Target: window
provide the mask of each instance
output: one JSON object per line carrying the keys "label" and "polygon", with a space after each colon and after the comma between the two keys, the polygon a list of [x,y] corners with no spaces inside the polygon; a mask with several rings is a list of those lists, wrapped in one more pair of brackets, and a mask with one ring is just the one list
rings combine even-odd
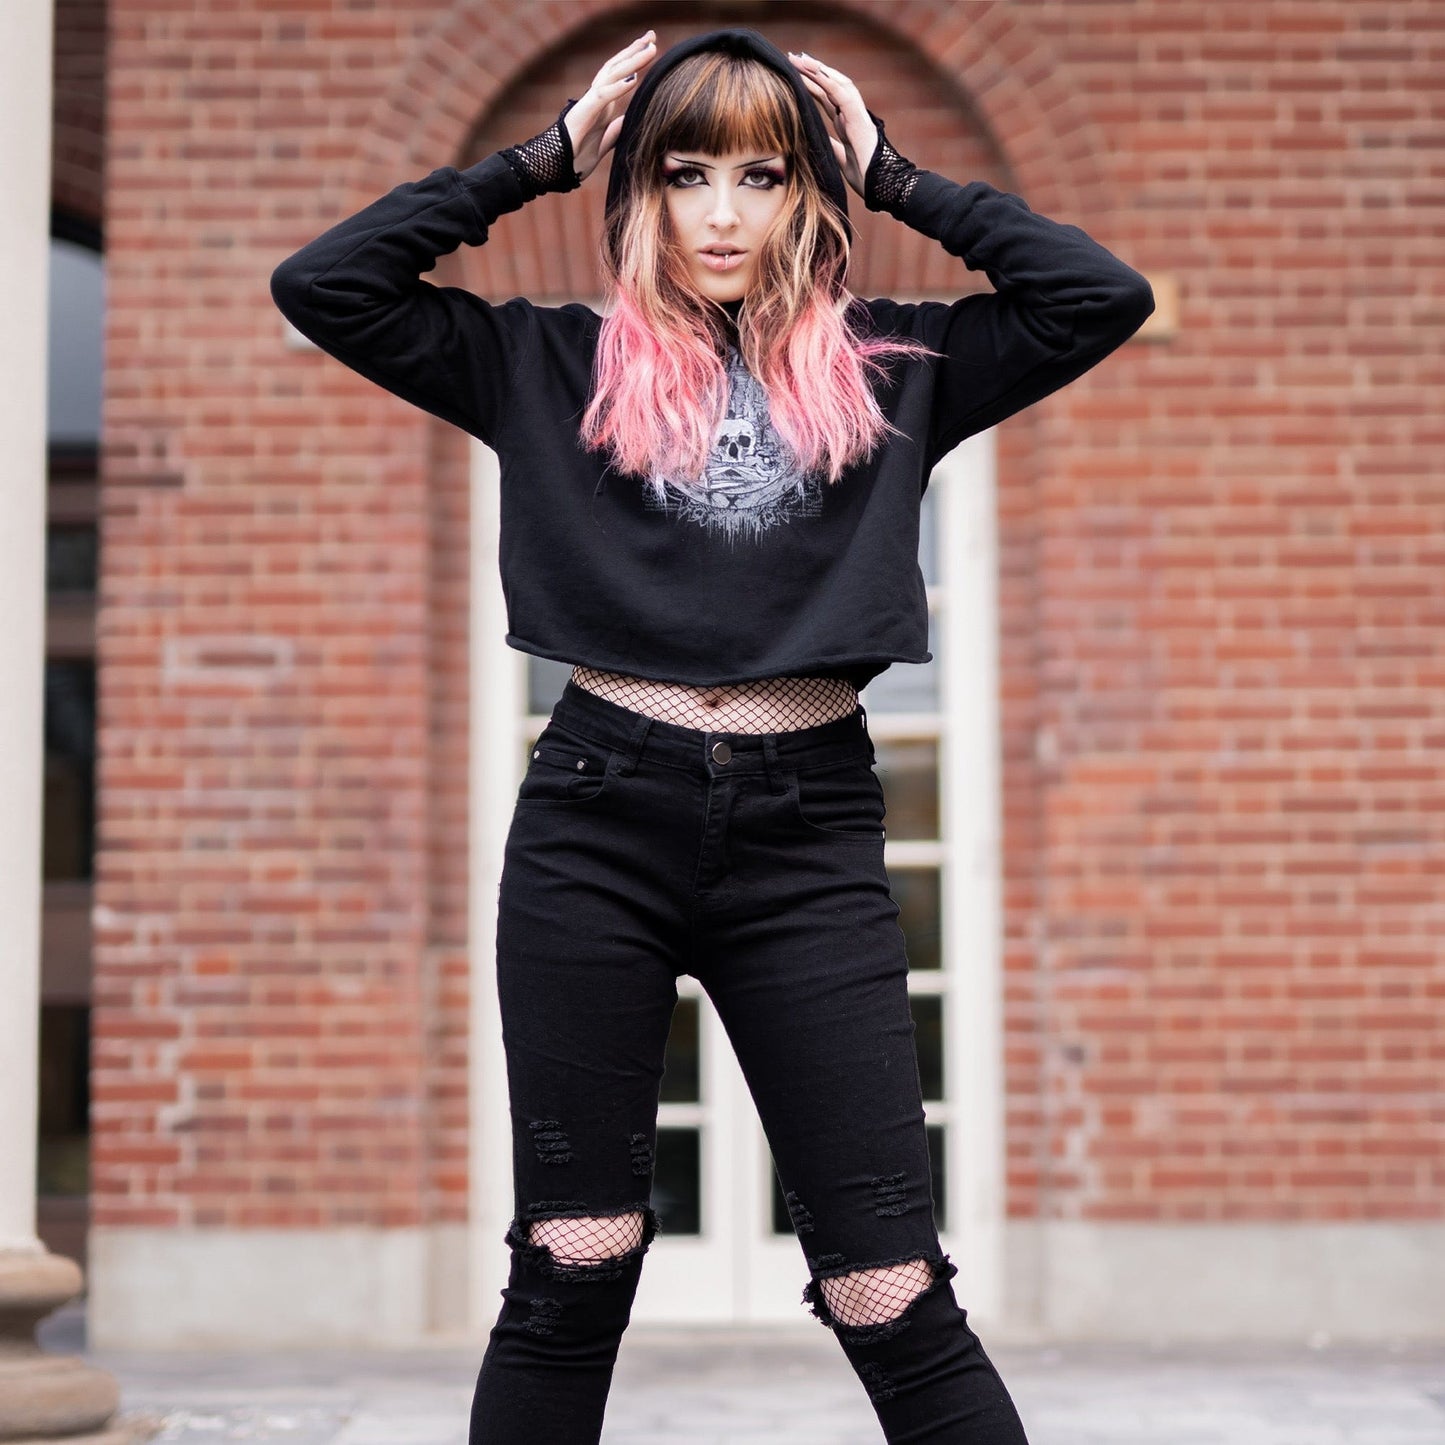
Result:
{"label": "window", "polygon": [[39,1231],[49,1249],[84,1262],[85,1226],[83,1203],[89,1191],[90,917],[95,831],[96,692],[95,615],[99,577],[98,472],[103,364],[103,264],[99,231],[84,222],[58,213],[53,219],[50,252],[47,425],[46,647],[44,709],[43,901],[37,1181]]}

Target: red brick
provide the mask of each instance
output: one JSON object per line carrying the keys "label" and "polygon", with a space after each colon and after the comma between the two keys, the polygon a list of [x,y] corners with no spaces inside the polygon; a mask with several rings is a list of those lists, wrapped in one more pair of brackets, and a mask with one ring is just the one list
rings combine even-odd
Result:
{"label": "red brick", "polygon": [[[1182,330],[1168,342],[1134,341],[1098,371],[999,430],[1009,1214],[1109,1220],[1439,1219],[1445,1158],[1423,1018],[1445,998],[1438,883],[1444,854],[1445,534],[1438,484],[1440,362],[1420,338],[1441,309],[1431,277],[1439,107],[1409,31],[1430,19],[1409,1],[1283,7],[1034,3],[881,6],[886,34],[839,13],[807,42],[850,70],[904,152],[960,180],[983,175],[1181,286]],[[470,1042],[466,835],[467,473],[462,439],[322,357],[286,349],[263,279],[283,254],[394,183],[534,133],[629,31],[623,17],[557,70],[537,66],[568,9],[509,2],[340,14],[322,0],[272,0],[264,20],[187,0],[111,0],[110,38],[95,0],[58,0],[56,202],[107,225],[109,244],[95,1060],[97,1224],[322,1227],[467,1219]],[[455,284],[555,303],[554,276],[587,276],[598,196],[587,189],[505,218],[485,248],[443,263]],[[987,284],[935,245],[859,205],[858,292],[958,296]],[[802,32],[783,14],[763,27],[791,46]],[[546,250],[558,235],[576,239],[566,267]]]}

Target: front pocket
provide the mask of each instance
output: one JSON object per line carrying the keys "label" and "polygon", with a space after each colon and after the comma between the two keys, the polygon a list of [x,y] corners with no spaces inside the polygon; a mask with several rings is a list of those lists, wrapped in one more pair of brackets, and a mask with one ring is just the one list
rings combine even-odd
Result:
{"label": "front pocket", "polygon": [[533,748],[517,796],[517,802],[527,804],[572,804],[592,801],[602,794],[612,774],[610,764],[614,750],[548,724]]}
{"label": "front pocket", "polygon": [[811,832],[830,836],[876,840],[884,835],[886,808],[882,784],[872,766],[866,761],[849,761],[827,767],[795,770],[788,783],[795,817]]}

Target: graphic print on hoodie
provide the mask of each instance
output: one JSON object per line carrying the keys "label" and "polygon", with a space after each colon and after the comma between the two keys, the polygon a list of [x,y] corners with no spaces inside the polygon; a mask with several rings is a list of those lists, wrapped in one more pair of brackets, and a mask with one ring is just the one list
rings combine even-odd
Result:
{"label": "graphic print on hoodie", "polygon": [[763,533],[792,519],[818,516],[823,502],[821,479],[807,475],[772,423],[765,387],[746,369],[738,347],[729,345],[726,365],[729,395],[727,413],[716,434],[701,481],[675,481],[658,472],[651,475],[645,507],[676,515],[681,522],[696,524],[730,542],[759,539]]}

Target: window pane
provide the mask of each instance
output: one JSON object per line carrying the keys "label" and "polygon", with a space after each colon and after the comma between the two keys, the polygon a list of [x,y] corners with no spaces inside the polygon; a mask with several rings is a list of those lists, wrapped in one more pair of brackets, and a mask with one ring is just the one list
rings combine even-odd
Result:
{"label": "window pane", "polygon": [[700,1233],[700,1134],[697,1128],[660,1128],[657,1132],[656,1167],[650,1205],[658,1213],[662,1230],[671,1235],[696,1235]]}
{"label": "window pane", "polygon": [[941,922],[940,875],[937,868],[904,868],[891,865],[888,870],[892,895],[900,910],[899,925],[904,933],[910,972],[938,971],[941,967]]}
{"label": "window pane", "polygon": [[927,1125],[926,1130],[931,1166],[931,1181],[934,1203],[934,1216],[935,1226],[940,1233],[946,1230],[947,1208],[945,1174],[946,1144],[946,1131],[943,1125]]}
{"label": "window pane", "polygon": [[939,583],[937,524],[937,492],[930,478],[930,483],[921,500],[920,513],[920,531],[919,564],[926,583],[932,585]]}
{"label": "window pane", "polygon": [[886,825],[888,837],[894,840],[937,839],[939,827],[938,783],[938,747],[936,738],[919,739],[875,739],[878,772],[884,787],[887,808]]}
{"label": "window pane", "polygon": [[915,1024],[915,1035],[923,1099],[940,1101],[944,1098],[943,1085],[943,1001],[940,995],[912,995],[909,1001]]}
{"label": "window pane", "polygon": [[660,1097],[662,1102],[696,1103],[701,1100],[699,1056],[699,1000],[694,997],[680,997],[676,1004],[667,1043]]}
{"label": "window pane", "polygon": [[94,442],[100,434],[104,337],[104,263],[100,254],[75,242],[52,237],[50,243],[50,271],[48,295],[49,345],[48,349],[47,434],[51,444]]}
{"label": "window pane", "polygon": [[936,660],[921,664],[893,661],[887,670],[867,684],[865,704],[871,714],[918,712],[932,713],[938,710],[939,696]]}
{"label": "window pane", "polygon": [[527,687],[529,712],[539,715],[550,714],[572,672],[572,664],[528,654],[527,659]]}
{"label": "window pane", "polygon": [[97,581],[98,536],[96,527],[93,523],[63,524],[53,523],[47,528],[46,591],[50,594],[96,591]]}
{"label": "window pane", "polygon": [[866,705],[870,712],[881,713],[919,712],[932,713],[940,710],[939,673],[939,658],[941,618],[931,610],[929,617],[929,649],[934,659],[927,663],[892,662],[888,668],[866,686]]}
{"label": "window pane", "polygon": [[44,731],[45,740],[43,842],[43,876],[47,879],[89,880],[92,872],[95,730],[95,663],[91,660],[48,659],[45,668]]}
{"label": "window pane", "polygon": [[89,1191],[89,1007],[84,1005],[41,1004],[39,1034],[39,1098],[36,1190],[41,1195],[86,1195]]}

